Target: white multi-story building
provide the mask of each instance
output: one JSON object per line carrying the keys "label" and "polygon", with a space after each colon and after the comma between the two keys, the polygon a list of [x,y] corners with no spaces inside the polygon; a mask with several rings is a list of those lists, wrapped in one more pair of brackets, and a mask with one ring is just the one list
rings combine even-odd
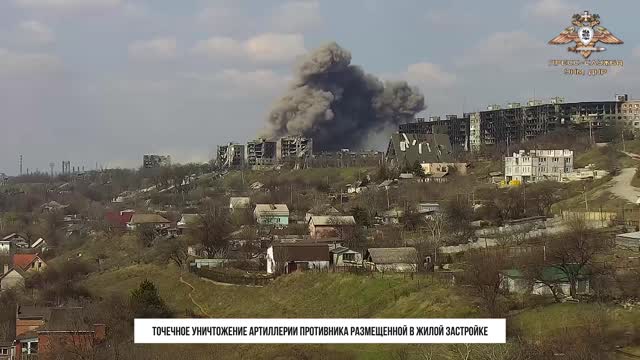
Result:
{"label": "white multi-story building", "polygon": [[505,157],[505,180],[508,182],[512,180],[516,180],[522,182],[534,182],[547,180],[558,181],[562,181],[566,174],[573,172],[573,151],[564,149],[566,150],[532,150],[527,154],[523,149],[509,157]]}

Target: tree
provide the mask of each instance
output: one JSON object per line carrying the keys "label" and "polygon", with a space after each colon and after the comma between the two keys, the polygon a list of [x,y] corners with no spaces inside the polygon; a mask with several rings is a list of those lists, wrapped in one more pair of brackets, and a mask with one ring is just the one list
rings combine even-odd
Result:
{"label": "tree", "polygon": [[445,203],[444,210],[448,232],[452,235],[448,240],[452,240],[452,244],[457,244],[466,243],[475,237],[475,231],[471,225],[471,221],[473,220],[473,210],[466,201],[457,200],[451,200]]}
{"label": "tree", "polygon": [[401,220],[403,224],[405,229],[410,230],[416,230],[422,222],[423,216],[412,206],[407,206],[404,211]]}
{"label": "tree", "polygon": [[506,263],[504,254],[497,251],[481,250],[468,253],[466,257],[467,265],[464,274],[464,281],[473,288],[482,301],[485,308],[492,316],[499,316],[504,312],[500,302],[502,279],[501,271],[509,267]]}
{"label": "tree", "polygon": [[410,169],[410,172],[414,174],[415,176],[420,177],[425,177],[425,172],[419,161],[416,160]]}
{"label": "tree", "polygon": [[168,240],[163,242],[159,247],[159,253],[160,259],[164,262],[172,261],[180,268],[185,267],[187,263],[188,257],[187,245],[183,239],[177,238],[178,239]]}
{"label": "tree", "polygon": [[431,239],[434,249],[434,258],[433,263],[437,265],[437,255],[439,247],[442,246],[444,238],[444,234],[446,226],[446,220],[444,215],[438,213],[433,215],[431,219],[426,222],[426,227],[430,234]]}
{"label": "tree", "polygon": [[156,236],[156,231],[153,225],[149,224],[139,224],[136,229],[136,236],[139,242],[142,247],[150,247],[152,244]]}
{"label": "tree", "polygon": [[575,219],[569,222],[569,229],[566,233],[550,238],[546,245],[547,260],[551,266],[563,273],[566,277],[570,284],[570,295],[575,298],[577,291],[577,283],[579,279],[588,269],[593,263],[595,255],[606,246],[595,231],[589,227],[583,219]]}
{"label": "tree", "polygon": [[132,290],[129,301],[129,305],[135,318],[158,318],[169,317],[171,314],[160,295],[154,283],[145,279],[137,289]]}
{"label": "tree", "polygon": [[206,211],[200,215],[198,225],[195,230],[195,237],[198,239],[209,256],[213,256],[214,254],[226,251],[228,249],[231,236],[232,229],[229,215],[227,211],[213,207]]}
{"label": "tree", "polygon": [[371,218],[368,212],[365,208],[358,206],[356,206],[351,209],[351,214],[354,218],[356,224],[367,227],[372,225],[371,224]]}

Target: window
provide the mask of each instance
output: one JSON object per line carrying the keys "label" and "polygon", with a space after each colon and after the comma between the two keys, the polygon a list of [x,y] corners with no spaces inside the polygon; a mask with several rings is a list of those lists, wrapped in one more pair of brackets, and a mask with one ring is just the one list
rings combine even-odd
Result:
{"label": "window", "polygon": [[347,253],[343,255],[343,260],[348,261],[355,261],[355,254],[353,253]]}
{"label": "window", "polygon": [[1,348],[0,351],[0,355],[9,355],[9,349],[5,348]]}

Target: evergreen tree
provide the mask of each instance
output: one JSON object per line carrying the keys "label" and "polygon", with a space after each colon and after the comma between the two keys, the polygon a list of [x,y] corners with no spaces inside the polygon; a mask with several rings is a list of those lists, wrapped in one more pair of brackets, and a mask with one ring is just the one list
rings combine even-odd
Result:
{"label": "evergreen tree", "polygon": [[135,318],[162,318],[172,316],[166,305],[160,296],[156,287],[153,282],[145,279],[140,285],[139,288],[132,290],[130,297],[130,306]]}

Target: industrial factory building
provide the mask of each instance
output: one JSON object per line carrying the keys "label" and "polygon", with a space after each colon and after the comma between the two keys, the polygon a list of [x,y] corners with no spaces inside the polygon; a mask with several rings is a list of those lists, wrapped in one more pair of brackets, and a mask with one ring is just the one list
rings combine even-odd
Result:
{"label": "industrial factory building", "polygon": [[526,104],[516,103],[510,103],[503,107],[499,105],[489,105],[487,110],[473,113],[466,113],[461,117],[454,115],[448,115],[443,120],[439,117],[431,117],[427,120],[419,118],[413,123],[400,124],[399,132],[410,134],[448,134],[453,150],[467,150],[478,151],[483,146],[488,145],[505,144],[522,142],[550,132],[561,127],[570,127],[594,130],[603,128],[617,121],[634,130],[640,130],[640,101],[629,100],[627,95],[617,95],[612,101],[600,101],[565,103],[564,98],[556,97],[547,102],[540,100],[530,100]]}

